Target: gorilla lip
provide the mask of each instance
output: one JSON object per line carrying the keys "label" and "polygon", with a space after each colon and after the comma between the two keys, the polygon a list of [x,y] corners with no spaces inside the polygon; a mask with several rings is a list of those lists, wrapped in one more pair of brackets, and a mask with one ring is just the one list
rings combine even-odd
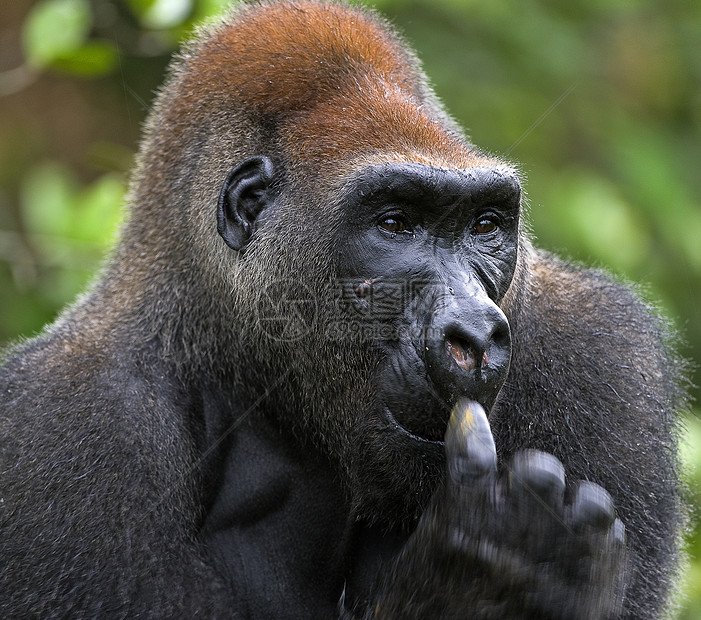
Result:
{"label": "gorilla lip", "polygon": [[[409,430],[398,421],[389,408],[385,406],[383,409],[388,422],[396,430],[415,441],[427,444],[439,446],[443,446],[445,442],[442,440],[430,439],[414,433]],[[446,429],[447,427],[447,421],[446,423]]]}

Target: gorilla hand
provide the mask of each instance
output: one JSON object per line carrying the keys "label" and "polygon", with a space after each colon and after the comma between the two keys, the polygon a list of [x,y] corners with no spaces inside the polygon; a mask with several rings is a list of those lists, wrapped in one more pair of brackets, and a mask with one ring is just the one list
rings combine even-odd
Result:
{"label": "gorilla hand", "polygon": [[480,618],[563,618],[588,620],[613,616],[620,609],[625,575],[624,525],[616,517],[611,497],[601,486],[581,481],[574,491],[572,503],[566,504],[564,466],[552,455],[535,451],[518,452],[505,476],[497,477],[497,457],[485,411],[476,402],[461,400],[453,410],[445,440],[448,476],[399,556],[373,614],[380,618],[472,618],[478,609]]}

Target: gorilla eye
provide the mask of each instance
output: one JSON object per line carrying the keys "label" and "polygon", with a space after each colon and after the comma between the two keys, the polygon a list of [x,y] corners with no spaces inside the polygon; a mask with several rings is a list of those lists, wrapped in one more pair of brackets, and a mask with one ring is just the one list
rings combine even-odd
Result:
{"label": "gorilla eye", "polygon": [[496,221],[490,217],[482,217],[478,219],[474,225],[474,231],[478,234],[488,234],[493,232],[498,228]]}
{"label": "gorilla eye", "polygon": [[411,231],[411,227],[406,217],[402,214],[393,214],[383,218],[379,223],[379,227],[388,232],[394,234],[402,233]]}

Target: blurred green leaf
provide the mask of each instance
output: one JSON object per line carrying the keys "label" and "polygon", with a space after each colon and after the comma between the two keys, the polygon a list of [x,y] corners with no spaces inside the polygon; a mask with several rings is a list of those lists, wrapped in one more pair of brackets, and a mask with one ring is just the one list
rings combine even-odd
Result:
{"label": "blurred green leaf", "polygon": [[701,272],[701,207],[689,194],[683,175],[686,163],[674,137],[663,129],[646,124],[633,124],[622,119],[617,124],[617,134],[613,140],[612,167],[620,172],[623,186],[651,221],[655,231],[666,243],[669,248],[673,249],[698,272]]}
{"label": "blurred green leaf", "polygon": [[23,211],[25,226],[29,234],[80,241],[104,249],[111,245],[114,233],[121,216],[121,208],[125,191],[124,184],[118,176],[111,174],[106,174],[84,188],[79,185],[71,171],[53,161],[38,165],[29,172],[23,184],[22,193]]}
{"label": "blurred green leaf", "polygon": [[128,0],[126,2],[133,14],[140,18],[148,12],[156,2],[156,0]]}
{"label": "blurred green leaf", "polygon": [[35,261],[37,299],[48,308],[60,307],[73,299],[83,289],[107,250],[113,243],[120,219],[125,187],[120,175],[105,174],[89,185],[83,187],[68,168],[54,162],[46,162],[31,169],[23,180],[21,190],[24,224]]}
{"label": "blurred green leaf", "polygon": [[537,230],[560,243],[564,250],[576,248],[590,261],[609,265],[621,273],[631,273],[648,258],[650,247],[650,237],[644,225],[636,215],[635,209],[627,202],[619,188],[605,178],[584,170],[571,169],[553,175],[545,196],[539,196],[548,206],[534,206],[532,210],[534,226]]}
{"label": "blurred green leaf", "polygon": [[105,250],[112,246],[116,230],[121,219],[122,207],[125,189],[123,181],[115,175],[107,174],[97,180],[83,191],[77,201],[72,232],[75,237],[100,247]]}
{"label": "blurred green leaf", "polygon": [[93,41],[87,43],[69,54],[56,58],[52,66],[57,69],[73,74],[88,77],[94,77],[108,74],[116,67],[118,60],[118,52],[115,46],[107,41]]}
{"label": "blurred green leaf", "polygon": [[31,233],[59,236],[67,236],[71,235],[72,215],[71,210],[77,190],[76,180],[68,169],[54,162],[50,162],[37,165],[29,171],[23,181],[21,189],[22,212],[26,228]]}
{"label": "blurred green leaf", "polygon": [[176,27],[184,22],[193,11],[193,0],[129,0],[129,6],[145,28],[156,29],[164,29]]}
{"label": "blurred green leaf", "polygon": [[197,0],[195,4],[194,18],[198,21],[204,20],[220,14],[227,8],[233,4],[228,0]]}
{"label": "blurred green leaf", "polygon": [[78,50],[84,42],[88,34],[91,23],[91,9],[87,0],[43,0],[34,7],[25,21],[23,31],[23,43],[25,56],[29,64],[36,68],[43,68],[49,66],[55,61],[69,56]]}

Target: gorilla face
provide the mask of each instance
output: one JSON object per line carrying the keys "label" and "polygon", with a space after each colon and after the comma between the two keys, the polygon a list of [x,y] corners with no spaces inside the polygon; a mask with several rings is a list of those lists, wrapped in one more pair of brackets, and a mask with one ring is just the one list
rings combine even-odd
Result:
{"label": "gorilla face", "polygon": [[[410,523],[425,506],[444,470],[444,437],[451,408],[459,397],[468,397],[489,412],[508,374],[511,346],[509,325],[499,306],[512,281],[517,259],[520,187],[514,172],[505,166],[455,169],[418,164],[388,163],[366,166],[348,177],[342,187],[316,193],[312,215],[303,189],[275,191],[276,172],[270,159],[263,156],[244,161],[231,172],[222,192],[219,207],[219,232],[230,247],[243,252],[238,267],[246,276],[238,293],[239,329],[248,329],[250,384],[263,373],[275,388],[251,396],[251,403],[260,398],[277,413],[282,424],[311,439],[338,466],[358,515]],[[255,309],[243,304],[257,298]]]}
{"label": "gorilla face", "polygon": [[357,174],[346,199],[346,220],[339,228],[344,237],[337,239],[339,269],[349,320],[357,322],[363,343],[378,352],[381,360],[373,382],[380,410],[377,414],[397,430],[419,441],[442,442],[450,410],[458,397],[466,396],[490,410],[508,373],[511,343],[508,322],[498,305],[512,281],[516,263],[520,198],[520,187],[514,172],[504,167],[455,170],[416,164],[386,164],[366,167]]}

